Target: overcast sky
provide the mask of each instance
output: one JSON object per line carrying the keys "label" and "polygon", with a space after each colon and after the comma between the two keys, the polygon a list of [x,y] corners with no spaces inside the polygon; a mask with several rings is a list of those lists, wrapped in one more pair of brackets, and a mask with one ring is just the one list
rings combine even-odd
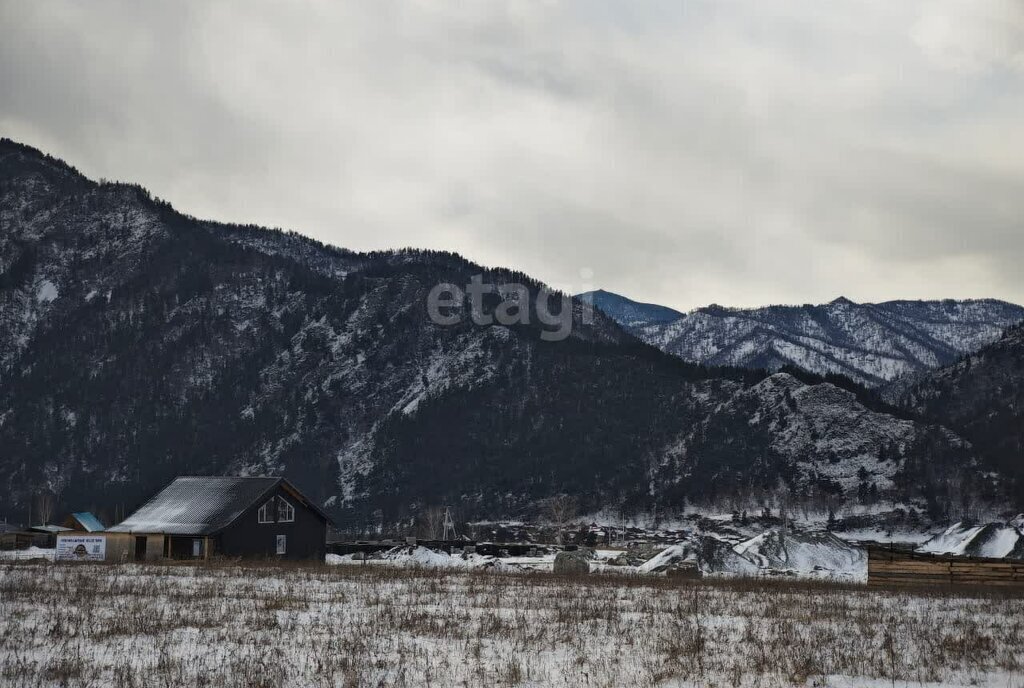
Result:
{"label": "overcast sky", "polygon": [[66,159],[88,175],[141,183],[185,212],[207,218],[284,227],[354,250],[414,246],[454,250],[485,264],[513,267],[571,291],[596,286],[683,309],[715,302],[727,305],[820,302],[844,295],[855,300],[992,296],[1024,302],[1024,0],[828,0],[491,2],[140,2],[0,0],[0,133]]}

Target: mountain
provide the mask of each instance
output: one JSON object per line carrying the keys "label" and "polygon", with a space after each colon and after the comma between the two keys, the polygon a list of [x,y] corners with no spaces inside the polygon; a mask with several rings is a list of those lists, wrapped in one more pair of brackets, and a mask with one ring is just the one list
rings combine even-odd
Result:
{"label": "mountain", "polygon": [[[852,393],[830,384],[806,385],[787,373],[777,373],[756,384],[740,389],[667,447],[651,477],[670,499],[683,497],[712,507],[736,499],[741,503],[762,501],[780,478],[789,485],[775,501],[791,503],[791,510],[817,513],[838,512],[851,501],[866,509],[893,503],[912,505],[940,520],[948,516],[951,504],[971,512],[980,494],[991,500],[999,487],[979,471],[961,469],[978,466],[969,444],[944,427],[923,425],[908,418],[901,419],[862,405]],[[702,486],[698,496],[691,489],[694,484]]]}
{"label": "mountain", "polygon": [[[569,299],[560,310],[541,284],[518,272],[480,267],[452,253],[410,250],[357,254],[286,232],[202,221],[180,213],[136,185],[91,182],[63,162],[6,139],[0,141],[0,485],[0,515],[21,516],[31,496],[51,492],[63,509],[133,508],[177,475],[283,474],[349,528],[404,524],[430,506],[452,504],[466,517],[533,516],[552,495],[574,494],[584,509],[675,510],[713,500],[746,508],[765,503],[819,509],[914,507],[938,519],[960,514],[967,506],[1005,507],[1001,479],[956,435],[935,425],[904,418],[862,390],[789,375],[691,365],[640,342],[604,315]],[[511,288],[525,318],[477,325],[470,316],[508,305],[492,292],[475,304],[469,293],[474,280]],[[430,298],[439,284],[465,285],[463,295],[433,313]],[[565,337],[550,337],[560,323],[572,325]],[[444,326],[438,318],[455,312],[465,317]]]}
{"label": "mountain", "polygon": [[668,322],[661,313],[644,321],[648,306],[637,310],[619,305],[629,300],[609,294],[595,301],[598,307],[642,340],[687,361],[712,366],[728,366],[777,370],[790,366],[820,375],[840,374],[874,388],[899,377],[941,367],[996,340],[1005,328],[1024,320],[1024,307],[996,300],[893,301],[877,304],[858,304],[842,297],[824,305],[774,306],[752,309],[731,309],[715,305],[697,309]]}
{"label": "mountain", "polygon": [[580,294],[576,297],[584,302],[595,306],[622,326],[628,331],[633,331],[634,328],[652,325],[664,325],[675,321],[684,316],[679,311],[660,305],[637,302],[614,293],[602,290],[596,290]]}
{"label": "mountain", "polygon": [[1015,493],[1024,497],[1024,368],[1024,324],[1007,329],[1000,339],[955,363],[886,390],[886,396],[899,405],[918,415],[954,428],[973,443],[978,453],[986,457],[989,464],[1016,482]]}

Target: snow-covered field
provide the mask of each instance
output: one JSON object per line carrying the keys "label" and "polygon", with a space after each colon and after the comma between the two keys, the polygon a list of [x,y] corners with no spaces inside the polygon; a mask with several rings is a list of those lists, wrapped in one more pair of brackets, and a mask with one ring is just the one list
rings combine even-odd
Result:
{"label": "snow-covered field", "polygon": [[1024,597],[993,593],[892,592],[811,582],[792,583],[764,580],[690,582],[654,577],[599,575],[581,577],[377,566],[69,565],[0,562],[0,685],[11,686],[483,686],[553,686],[812,685],[816,686],[967,685],[1024,687]]}

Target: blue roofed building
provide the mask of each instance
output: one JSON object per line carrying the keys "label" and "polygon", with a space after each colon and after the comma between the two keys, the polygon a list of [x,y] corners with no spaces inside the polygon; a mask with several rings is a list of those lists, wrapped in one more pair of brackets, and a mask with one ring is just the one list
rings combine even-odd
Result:
{"label": "blue roofed building", "polygon": [[81,532],[101,532],[105,530],[105,526],[96,516],[89,512],[76,512],[69,515],[61,525],[74,531]]}

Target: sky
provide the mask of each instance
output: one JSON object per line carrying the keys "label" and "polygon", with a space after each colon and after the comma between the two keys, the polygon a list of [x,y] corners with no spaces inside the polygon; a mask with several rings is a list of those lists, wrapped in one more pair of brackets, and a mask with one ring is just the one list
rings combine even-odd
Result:
{"label": "sky", "polygon": [[283,227],[356,251],[415,246],[456,251],[485,265],[515,268],[564,290],[605,289],[684,310],[712,303],[734,306],[826,302],[842,295],[859,302],[906,298],[1000,298],[1024,304],[1024,0],[810,0],[441,2],[384,0],[340,2],[73,2],[0,0],[0,134],[62,157],[90,177],[138,182],[182,211],[202,218]]}

